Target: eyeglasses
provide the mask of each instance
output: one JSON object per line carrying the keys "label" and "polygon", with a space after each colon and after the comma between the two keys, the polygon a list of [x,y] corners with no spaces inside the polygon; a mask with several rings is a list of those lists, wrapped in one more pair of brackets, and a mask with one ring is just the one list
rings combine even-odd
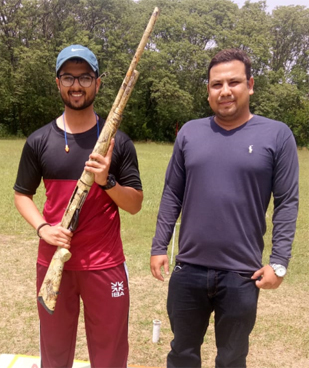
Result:
{"label": "eyeglasses", "polygon": [[97,78],[87,74],[86,74],[76,77],[72,75],[68,74],[64,74],[59,76],[61,83],[64,87],[71,87],[75,83],[75,79],[77,79],[81,87],[87,88],[91,86],[94,78],[95,79]]}

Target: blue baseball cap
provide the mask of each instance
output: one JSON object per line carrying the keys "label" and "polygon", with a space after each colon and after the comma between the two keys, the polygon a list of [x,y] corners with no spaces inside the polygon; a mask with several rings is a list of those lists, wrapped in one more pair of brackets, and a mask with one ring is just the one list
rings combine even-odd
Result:
{"label": "blue baseball cap", "polygon": [[99,74],[99,68],[97,59],[93,52],[86,47],[85,47],[81,45],[72,45],[63,49],[59,54],[57,58],[56,65],[56,74],[58,74],[58,72],[63,64],[70,59],[74,58],[78,58],[82,59],[88,63],[92,69],[93,71],[97,73],[97,77]]}

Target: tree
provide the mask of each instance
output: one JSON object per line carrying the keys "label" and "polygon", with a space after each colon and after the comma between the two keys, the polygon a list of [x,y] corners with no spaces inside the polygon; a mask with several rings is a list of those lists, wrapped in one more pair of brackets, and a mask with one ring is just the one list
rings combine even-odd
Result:
{"label": "tree", "polygon": [[272,54],[271,65],[272,70],[277,71],[282,67],[287,75],[296,67],[309,72],[309,10],[302,6],[282,6],[277,8],[273,11],[272,18],[271,31],[273,38],[272,46],[271,50]]}
{"label": "tree", "polygon": [[188,120],[213,114],[207,101],[207,68],[212,57],[221,49],[234,47],[244,49],[252,59],[252,69],[255,80],[255,92],[251,99],[251,112],[285,121],[293,130],[299,144],[308,143],[309,64],[309,8],[294,6],[276,8],[271,15],[267,13],[265,0],[252,3],[247,0],[241,9],[230,0],[124,0],[0,0],[0,134],[28,134],[60,114],[63,108],[55,83],[55,61],[60,50],[71,44],[82,44],[92,49],[98,58],[103,84],[95,103],[96,111],[105,118],[108,114],[155,5],[160,8],[161,14],[137,68],[141,75],[124,113],[124,117],[121,128],[134,139],[145,139],[171,141],[175,140],[175,130]]}

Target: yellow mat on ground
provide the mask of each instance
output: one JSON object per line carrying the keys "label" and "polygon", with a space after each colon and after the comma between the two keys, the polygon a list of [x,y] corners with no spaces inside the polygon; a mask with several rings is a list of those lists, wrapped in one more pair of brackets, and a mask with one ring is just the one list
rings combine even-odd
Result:
{"label": "yellow mat on ground", "polygon": [[[0,354],[0,368],[40,368],[40,358],[38,357],[21,355],[7,354]],[[90,363],[88,362],[75,360],[73,366],[73,368],[91,368]],[[134,365],[129,365],[128,368],[156,368],[154,367],[145,367]]]}
{"label": "yellow mat on ground", "polygon": [[[1,354],[0,357],[0,368],[40,368],[40,361],[39,357],[21,355],[7,354]],[[73,367],[76,368],[90,368],[90,366],[89,362],[75,361]]]}

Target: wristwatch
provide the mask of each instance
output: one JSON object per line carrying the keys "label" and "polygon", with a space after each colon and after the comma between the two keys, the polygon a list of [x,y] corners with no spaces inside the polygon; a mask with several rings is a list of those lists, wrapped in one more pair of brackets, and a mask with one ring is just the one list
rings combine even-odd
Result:
{"label": "wristwatch", "polygon": [[107,190],[113,188],[116,184],[116,180],[114,175],[112,174],[108,174],[107,178],[107,182],[106,185],[100,185],[100,186],[103,190]]}
{"label": "wristwatch", "polygon": [[274,264],[270,264],[270,265],[273,269],[275,273],[278,277],[284,277],[287,271],[286,267],[283,266],[283,265],[272,263]]}

